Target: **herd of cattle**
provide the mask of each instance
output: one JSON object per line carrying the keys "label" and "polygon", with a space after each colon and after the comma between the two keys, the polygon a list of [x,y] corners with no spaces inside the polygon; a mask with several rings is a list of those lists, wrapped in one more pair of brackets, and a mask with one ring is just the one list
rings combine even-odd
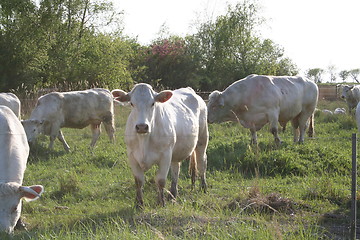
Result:
{"label": "herd of cattle", "polygon": [[[49,148],[53,148],[54,141],[58,137],[67,153],[70,149],[60,128],[82,128],[91,125],[92,139],[90,146],[94,147],[100,134],[100,126],[102,122],[110,139],[114,141],[114,102],[130,103],[132,107],[126,124],[125,139],[129,164],[135,180],[136,192],[136,206],[143,207],[143,197],[144,173],[154,165],[158,165],[159,169],[156,176],[156,183],[158,190],[158,201],[161,206],[165,204],[164,195],[165,181],[170,170],[172,179],[169,197],[175,199],[177,194],[177,184],[182,160],[189,159],[192,172],[192,184],[195,185],[195,171],[199,174],[200,186],[205,192],[207,188],[206,179],[207,158],[206,151],[209,139],[208,123],[231,121],[239,122],[243,127],[250,129],[251,135],[251,143],[257,144],[257,132],[268,122],[276,144],[281,143],[278,133],[278,125],[285,127],[290,120],[294,133],[294,142],[303,142],[306,130],[309,126],[309,136],[314,134],[313,118],[318,99],[318,86],[313,82],[301,77],[283,77],[251,75],[228,86],[223,92],[217,91],[212,92],[207,103],[190,88],[157,92],[148,84],[136,84],[129,93],[118,89],[111,91],[99,88],[81,91],[63,92],[52,92],[40,97],[28,120],[20,120],[20,101],[13,93],[0,93],[0,231],[12,233],[16,225],[20,225],[21,199],[36,200],[44,190],[42,185],[22,186],[23,178],[29,152],[28,142],[33,142],[40,133],[50,136]],[[360,89],[356,86],[344,86],[342,96],[347,101],[350,111],[357,106],[356,116],[360,123]]]}

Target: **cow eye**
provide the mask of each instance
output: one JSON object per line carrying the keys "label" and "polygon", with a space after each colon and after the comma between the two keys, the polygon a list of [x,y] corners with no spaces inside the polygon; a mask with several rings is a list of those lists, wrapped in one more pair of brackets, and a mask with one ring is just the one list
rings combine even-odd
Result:
{"label": "cow eye", "polygon": [[155,105],[155,101],[154,104],[153,102],[151,106],[153,107]]}
{"label": "cow eye", "polygon": [[132,102],[130,102],[130,105],[133,107],[134,106]]}

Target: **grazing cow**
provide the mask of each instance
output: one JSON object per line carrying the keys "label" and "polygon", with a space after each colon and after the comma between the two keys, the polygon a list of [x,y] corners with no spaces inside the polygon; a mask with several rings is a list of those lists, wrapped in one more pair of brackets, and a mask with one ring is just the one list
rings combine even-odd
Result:
{"label": "grazing cow", "polygon": [[327,115],[333,115],[333,112],[331,110],[325,109],[321,111],[323,112],[322,113],[326,114]]}
{"label": "grazing cow", "polygon": [[349,113],[353,112],[352,111],[357,105],[360,100],[360,85],[351,86],[349,85],[342,85],[342,91],[341,98],[345,100],[347,104],[349,109]]}
{"label": "grazing cow", "polygon": [[334,110],[334,114],[346,114],[346,109],[344,108],[337,108]]}
{"label": "grazing cow", "polygon": [[130,102],[132,109],[126,124],[125,137],[127,148],[129,164],[132,170],[134,176],[136,188],[136,202],[138,207],[143,207],[143,197],[142,188],[144,184],[144,172],[150,169],[154,164],[158,165],[158,170],[156,178],[156,182],[158,189],[158,201],[160,205],[164,206],[164,188],[169,169],[171,168],[172,182],[171,184],[170,197],[175,199],[177,194],[177,184],[180,168],[181,161],[188,158],[192,159],[191,166],[197,163],[198,170],[201,180],[201,187],[206,192],[206,178],[205,174],[207,165],[206,150],[208,142],[207,112],[206,105],[202,98],[195,93],[191,88],[184,88],[172,91],[166,90],[159,93],[155,92],[149,84],[136,84],[131,92],[127,93],[121,90],[113,90],[112,93],[115,100],[122,102]]}
{"label": "grazing cow", "polygon": [[[308,120],[310,118],[309,136],[314,135],[313,116],[318,99],[318,88],[315,83],[307,79],[300,77],[293,77],[285,76],[281,77],[254,75],[251,75],[241,80],[235,82],[226,88],[223,92],[215,91],[210,94],[208,105],[208,119],[210,123],[228,121],[239,121],[243,127],[250,129],[252,135],[251,142],[257,144],[257,138],[256,131],[260,130],[266,123],[270,123],[270,130],[274,137],[277,144],[281,143],[278,133],[278,121],[283,128],[289,120],[291,121],[294,131],[294,142],[303,142]],[[297,131],[300,130],[300,135]]]}
{"label": "grazing cow", "polygon": [[29,142],[32,142],[36,138],[38,134],[50,135],[50,141],[49,148],[52,149],[56,137],[61,141],[66,151],[70,150],[69,146],[66,142],[60,129],[64,127],[81,129],[89,125],[91,126],[92,136],[91,149],[95,146],[97,140],[100,134],[100,124],[103,122],[108,135],[112,142],[114,138],[114,128],[113,99],[109,90],[98,88],[81,91],[61,92],[52,92],[40,97],[37,102],[36,106],[33,110],[29,119],[22,121]]}
{"label": "grazing cow", "polygon": [[15,94],[11,93],[0,93],[0,105],[3,105],[9,107],[19,119],[21,118],[20,113],[21,115],[21,104],[19,99]]}
{"label": "grazing cow", "polygon": [[35,200],[40,196],[43,191],[43,186],[39,185],[31,186],[30,187],[22,186],[24,173],[29,152],[29,148],[25,132],[19,120],[12,110],[6,106],[0,106],[0,231],[10,233],[12,233],[16,224],[20,217],[22,205],[21,199],[24,198],[27,200]]}

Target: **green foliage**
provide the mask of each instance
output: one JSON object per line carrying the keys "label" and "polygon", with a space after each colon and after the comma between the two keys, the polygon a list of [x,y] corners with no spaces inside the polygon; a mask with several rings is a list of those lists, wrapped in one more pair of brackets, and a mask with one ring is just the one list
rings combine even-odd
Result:
{"label": "green foliage", "polygon": [[[118,28],[113,34],[101,33],[101,27],[106,23],[110,24],[119,21],[119,14],[115,12],[110,1],[96,1],[82,0],[72,1],[68,0],[54,1],[42,0],[38,8],[30,1],[18,6],[10,4],[6,1],[1,3],[0,20],[0,53],[0,75],[1,81],[0,90],[5,91],[16,89],[22,85],[42,88],[79,83],[84,83],[78,88],[82,89],[95,86],[112,88],[122,86],[127,87],[133,83],[129,69],[130,61],[134,53],[132,48],[133,42],[121,37],[121,32]],[[66,86],[62,90],[67,91]]]}
{"label": "green foliage", "polygon": [[38,6],[31,1],[12,1],[4,0],[0,4],[0,91],[28,87],[40,89],[45,88],[56,88],[62,91],[83,89],[92,87],[121,88],[127,90],[132,87],[133,81],[149,83],[157,88],[176,88],[190,86],[198,90],[208,91],[216,88],[222,89],[234,81],[253,73],[273,75],[297,75],[297,69],[290,59],[283,56],[285,51],[270,39],[263,39],[257,29],[265,20],[261,17],[260,8],[256,1],[245,1],[229,8],[225,16],[220,16],[213,22],[200,23],[197,33],[183,38],[176,36],[161,36],[149,46],[142,46],[122,34],[122,13],[114,10],[111,1],[76,0],[40,1]]}
{"label": "green foliage", "polygon": [[272,75],[293,75],[297,73],[297,69],[290,59],[283,57],[283,49],[269,39],[262,39],[258,32],[258,28],[264,21],[260,14],[260,8],[255,1],[245,1],[237,4],[233,7],[229,6],[228,11],[225,16],[219,16],[215,22],[207,22],[200,25],[197,33],[188,37],[189,45],[192,53],[199,62],[199,75],[202,90],[223,89],[234,81],[254,73]]}
{"label": "green foliage", "polygon": [[320,68],[311,68],[313,69],[308,69],[306,75],[308,78],[312,80],[316,83],[321,83],[323,81],[322,76],[324,72],[324,70]]}
{"label": "green foliage", "polygon": [[199,84],[193,80],[197,63],[194,61],[192,56],[189,52],[185,40],[179,37],[174,36],[167,39],[162,39],[155,41],[148,47],[142,49],[139,53],[139,66],[143,65],[145,68],[144,74],[141,81],[146,82],[158,88],[160,87],[176,89],[177,88],[190,86],[195,89],[199,89]]}

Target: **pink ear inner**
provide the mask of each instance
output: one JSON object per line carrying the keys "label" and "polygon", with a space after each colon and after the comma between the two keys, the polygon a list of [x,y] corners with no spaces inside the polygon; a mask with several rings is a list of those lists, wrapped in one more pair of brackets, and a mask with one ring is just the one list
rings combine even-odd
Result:
{"label": "pink ear inner", "polygon": [[161,92],[160,92],[156,99],[159,102],[163,103],[167,101],[172,97],[173,93],[170,91],[163,91]]}

